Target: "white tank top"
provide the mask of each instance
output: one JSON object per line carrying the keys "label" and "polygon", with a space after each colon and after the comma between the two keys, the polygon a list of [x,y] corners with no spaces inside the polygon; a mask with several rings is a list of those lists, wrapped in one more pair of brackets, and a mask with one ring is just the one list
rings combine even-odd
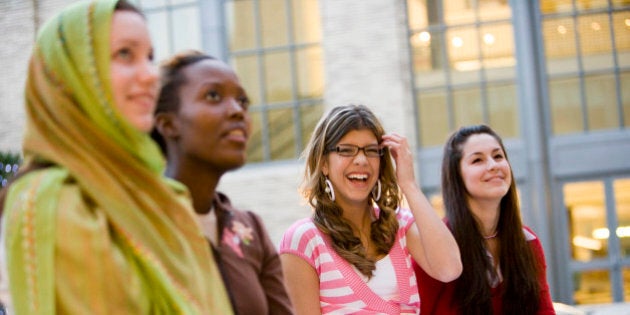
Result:
{"label": "white tank top", "polygon": [[359,275],[369,288],[377,295],[386,300],[397,300],[399,296],[399,291],[396,274],[389,254],[376,262],[376,269],[374,270],[372,278],[368,282],[368,277],[359,272],[356,268],[353,268]]}

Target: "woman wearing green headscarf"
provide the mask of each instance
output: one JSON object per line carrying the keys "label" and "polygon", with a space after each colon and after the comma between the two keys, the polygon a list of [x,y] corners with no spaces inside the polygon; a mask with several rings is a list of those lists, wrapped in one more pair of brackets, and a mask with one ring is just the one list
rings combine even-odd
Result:
{"label": "woman wearing green headscarf", "polygon": [[164,164],[158,149],[146,133],[151,129],[159,76],[152,62],[152,48],[145,21],[138,10],[123,0],[100,0],[91,2],[78,2],[65,9],[45,24],[39,32],[30,63],[26,86],[26,110],[27,122],[23,146],[25,162],[19,177],[9,186],[4,203],[2,232],[4,236],[13,309],[19,314],[232,314],[229,302],[209,248],[197,223],[184,186],[162,178]]}

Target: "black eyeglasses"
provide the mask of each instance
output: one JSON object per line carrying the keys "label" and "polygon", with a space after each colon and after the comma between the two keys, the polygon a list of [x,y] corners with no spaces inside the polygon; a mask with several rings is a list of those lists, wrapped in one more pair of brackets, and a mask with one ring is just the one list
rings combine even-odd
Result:
{"label": "black eyeglasses", "polygon": [[367,157],[379,157],[383,155],[384,149],[379,145],[369,145],[364,147],[360,147],[355,145],[347,144],[340,144],[331,150],[344,157],[352,157],[356,156],[361,149]]}

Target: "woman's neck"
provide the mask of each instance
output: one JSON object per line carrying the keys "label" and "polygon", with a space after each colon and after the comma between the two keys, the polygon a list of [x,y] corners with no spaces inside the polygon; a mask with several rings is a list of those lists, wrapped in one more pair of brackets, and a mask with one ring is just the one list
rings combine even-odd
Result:
{"label": "woman's neck", "polygon": [[347,220],[351,222],[354,228],[361,229],[365,224],[366,220],[369,220],[370,214],[372,210],[371,206],[368,204],[363,205],[351,206],[342,206],[343,212],[343,217]]}
{"label": "woman's neck", "polygon": [[185,185],[189,191],[193,202],[193,206],[196,213],[204,214],[210,211],[212,204],[216,188],[219,182],[221,176],[212,171],[206,171],[202,168],[192,167],[184,167],[183,165],[169,164],[166,170],[166,176],[174,179]]}
{"label": "woman's neck", "polygon": [[496,236],[497,229],[500,212],[500,201],[482,201],[470,199],[469,198],[468,202],[470,209],[480,225],[481,232],[484,237],[489,237]]}

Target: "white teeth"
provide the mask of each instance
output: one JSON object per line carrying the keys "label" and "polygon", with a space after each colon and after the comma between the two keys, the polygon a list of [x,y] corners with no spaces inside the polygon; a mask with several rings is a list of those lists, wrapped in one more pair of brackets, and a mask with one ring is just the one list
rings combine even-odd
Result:
{"label": "white teeth", "polygon": [[353,174],[348,176],[349,179],[365,180],[369,177],[366,175]]}
{"label": "white teeth", "polygon": [[234,129],[229,132],[229,135],[231,135],[244,136],[244,132],[242,130],[238,129]]}

